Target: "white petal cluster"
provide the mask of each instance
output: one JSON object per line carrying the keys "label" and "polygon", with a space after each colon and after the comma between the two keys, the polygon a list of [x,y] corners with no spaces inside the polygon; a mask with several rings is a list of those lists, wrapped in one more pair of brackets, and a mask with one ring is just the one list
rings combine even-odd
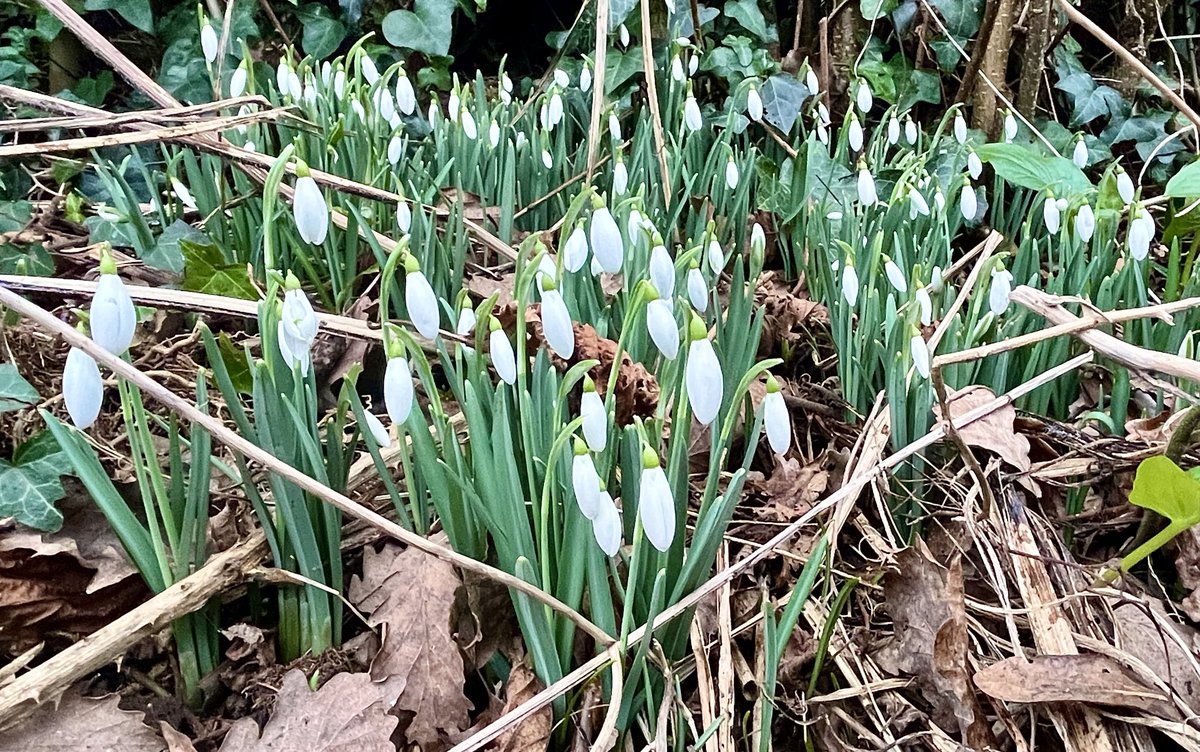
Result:
{"label": "white petal cluster", "polygon": [[297,282],[285,292],[277,330],[278,346],[285,363],[292,369],[299,369],[301,376],[307,376],[311,363],[311,350],[319,325],[314,309]]}
{"label": "white petal cluster", "polygon": [[992,271],[989,292],[989,308],[994,315],[1001,316],[1008,308],[1012,282],[1013,278],[1011,273],[1005,269],[999,268]]}
{"label": "white petal cluster", "polygon": [[321,190],[311,176],[305,175],[297,178],[293,202],[293,213],[298,232],[304,241],[313,245],[322,245],[327,237],[329,218],[329,209]]}
{"label": "white petal cluster", "polygon": [[71,348],[68,353],[63,374],[62,389],[64,404],[73,424],[81,430],[90,427],[98,417],[103,397],[103,382],[98,366],[94,360],[82,350]]}
{"label": "white petal cluster", "polygon": [[385,409],[391,421],[397,425],[405,423],[411,413],[414,397],[414,388],[410,364],[406,357],[400,356],[389,358],[386,366],[383,385]]}

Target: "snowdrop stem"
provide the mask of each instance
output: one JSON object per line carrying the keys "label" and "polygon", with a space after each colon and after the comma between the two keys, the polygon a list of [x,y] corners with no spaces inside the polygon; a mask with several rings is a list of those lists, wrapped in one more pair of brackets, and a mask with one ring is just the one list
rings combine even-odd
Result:
{"label": "snowdrop stem", "polygon": [[[561,531],[556,531],[552,535],[550,527],[550,514],[554,505],[551,496],[551,490],[560,487],[556,480],[557,471],[566,446],[568,452],[573,453],[572,440],[582,424],[582,417],[576,417],[564,426],[555,438],[551,446],[545,467],[546,478],[543,484],[538,513],[540,521],[540,529],[535,531],[540,550],[539,555],[542,570],[541,574],[543,586],[552,582],[552,558],[550,544],[563,538]],[[547,608],[546,615],[548,619],[553,619],[553,611]],[[561,411],[563,401],[559,399],[557,411]],[[569,507],[569,503],[563,503],[563,508]]]}
{"label": "snowdrop stem", "polygon": [[382,323],[389,320],[391,316],[390,299],[392,289],[398,285],[396,278],[398,268],[408,254],[409,237],[405,235],[399,240],[388,258],[380,277],[380,297],[379,312]]}
{"label": "snowdrop stem", "polygon": [[279,268],[276,264],[274,224],[274,215],[280,187],[288,165],[295,151],[295,144],[288,144],[282,150],[269,171],[263,186],[263,220],[264,224],[263,241],[263,262],[264,268],[269,270]]}

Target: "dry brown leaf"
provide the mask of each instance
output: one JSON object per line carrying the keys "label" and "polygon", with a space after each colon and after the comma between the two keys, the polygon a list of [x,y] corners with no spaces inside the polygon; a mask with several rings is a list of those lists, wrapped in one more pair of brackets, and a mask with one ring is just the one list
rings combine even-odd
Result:
{"label": "dry brown leaf", "polygon": [[371,666],[371,676],[381,680],[396,676],[406,682],[394,710],[414,714],[407,731],[408,739],[428,749],[438,744],[440,733],[452,734],[468,726],[471,703],[463,694],[464,663],[451,629],[451,613],[461,581],[452,565],[416,549],[387,544],[379,553],[368,547],[364,552],[363,575],[352,579],[349,590],[349,599],[369,616],[370,625],[384,627],[381,647]]}
{"label": "dry brown leaf", "polygon": [[971,689],[968,662],[968,637],[964,598],[961,559],[956,556],[948,569],[932,560],[920,539],[915,546],[899,552],[896,557],[896,567],[884,580],[886,609],[894,620],[896,639],[879,651],[876,657],[882,667],[894,674],[909,674],[916,678],[933,710],[932,719],[945,729],[959,732],[965,745],[971,749],[980,749],[992,743],[992,735],[975,693]]}
{"label": "dry brown leaf", "polygon": [[112,527],[88,495],[69,493],[58,505],[64,517],[62,528],[57,532],[43,533],[19,526],[0,537],[0,551],[30,550],[36,556],[50,556],[62,554],[72,557],[82,566],[95,572],[83,592],[90,594],[135,575],[136,571],[126,555]]}
{"label": "dry brown leaf", "polygon": [[162,739],[149,727],[143,723],[144,713],[119,709],[119,696],[113,695],[98,699],[83,697],[75,688],[65,694],[58,704],[45,703],[26,721],[14,729],[0,734],[0,752],[136,752],[161,752],[165,745]]}
{"label": "dry brown leaf", "polygon": [[160,729],[167,746],[166,747],[167,752],[196,752],[195,748],[191,740],[185,735],[174,728],[164,721],[160,722]]}
{"label": "dry brown leaf", "polygon": [[1141,682],[1115,660],[1099,654],[1079,654],[1075,655],[1040,655],[1028,660],[1020,656],[1004,659],[974,674],[974,682],[980,691],[999,700],[1022,703],[1069,702],[1082,702],[1136,709],[1158,715],[1178,716],[1163,694]]}
{"label": "dry brown leaf", "polygon": [[479,223],[486,219],[498,224],[500,217],[500,208],[495,206],[484,206],[480,196],[471,192],[450,187],[441,189],[441,198],[436,207],[437,216],[443,218],[449,217],[454,207],[461,198],[462,204],[462,218]]}
{"label": "dry brown leaf", "polygon": [[251,718],[243,718],[233,724],[221,747],[222,752],[395,752],[390,738],[399,721],[388,713],[398,693],[399,682],[375,682],[365,673],[338,673],[316,692],[312,691],[303,672],[294,668],[284,676],[271,717],[260,732],[257,723]]}
{"label": "dry brown leaf", "polygon": [[[968,445],[994,452],[1008,464],[1023,473],[1027,473],[1031,468],[1029,440],[1024,436],[1015,432],[1016,411],[1011,405],[1007,405],[958,430],[960,437]],[[951,390],[947,399],[952,419],[956,419],[976,408],[995,400],[996,396],[990,389],[976,384],[957,391]],[[935,402],[934,407],[935,414],[941,419],[940,405]]]}
{"label": "dry brown leaf", "polygon": [[[553,720],[552,712],[550,706],[545,706],[528,716],[515,726],[504,732],[497,740],[497,749],[501,752],[531,752],[548,749]],[[503,712],[507,713],[532,698],[545,687],[526,662],[522,661],[514,666],[509,676],[506,688],[506,699]]]}
{"label": "dry brown leaf", "polygon": [[[1122,650],[1146,664],[1160,680],[1173,689],[1185,703],[1195,711],[1200,713],[1200,676],[1193,667],[1191,652],[1180,645],[1195,646],[1200,636],[1196,629],[1173,622],[1159,604],[1152,602],[1146,605],[1127,602],[1115,606],[1112,610],[1119,646]],[[1166,633],[1169,628],[1174,634]],[[1153,616],[1147,609],[1153,610]]]}
{"label": "dry brown leaf", "polygon": [[456,641],[466,657],[468,670],[477,670],[486,665],[497,651],[512,655],[520,652],[519,627],[508,588],[492,579],[470,572],[463,572],[463,585],[457,593],[452,616]]}

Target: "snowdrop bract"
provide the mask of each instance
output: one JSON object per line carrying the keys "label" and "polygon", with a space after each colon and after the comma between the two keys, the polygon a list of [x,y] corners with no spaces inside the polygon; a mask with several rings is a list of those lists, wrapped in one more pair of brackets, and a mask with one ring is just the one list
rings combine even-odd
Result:
{"label": "snowdrop bract", "polygon": [[103,397],[103,382],[97,363],[82,350],[72,347],[67,354],[62,381],[62,390],[64,405],[73,424],[81,430],[86,429],[92,425],[98,417]]}

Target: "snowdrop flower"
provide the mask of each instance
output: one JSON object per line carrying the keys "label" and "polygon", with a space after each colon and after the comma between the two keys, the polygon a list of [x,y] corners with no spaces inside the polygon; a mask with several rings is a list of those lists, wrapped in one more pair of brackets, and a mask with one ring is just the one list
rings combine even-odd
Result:
{"label": "snowdrop flower", "polygon": [[875,182],[872,175],[866,166],[865,162],[860,162],[857,183],[857,187],[858,197],[861,203],[868,207],[874,206],[878,201],[878,197]]}
{"label": "snowdrop flower", "polygon": [[366,111],[361,102],[357,99],[353,99],[351,102],[351,109],[352,111],[360,121],[366,121],[367,117]]}
{"label": "snowdrop flower", "polygon": [[405,71],[402,68],[399,72],[395,89],[395,95],[396,105],[399,111],[405,115],[412,115],[415,111],[417,104],[415,90],[410,79],[406,75]]}
{"label": "snowdrop flower", "polygon": [[557,290],[553,280],[547,279],[543,284],[541,312],[544,336],[548,345],[560,357],[567,361],[573,354],[575,349],[575,339],[571,317],[561,293]]}
{"label": "snowdrop flower", "polygon": [[652,288],[647,295],[655,295],[649,302],[646,309],[646,322],[647,330],[658,351],[668,360],[673,360],[677,357],[680,343],[679,329],[674,316],[671,300],[657,297]]}
{"label": "snowdrop flower", "polygon": [[700,59],[699,61],[699,56],[693,53],[689,53],[688,60],[688,72],[689,76],[695,76],[698,70]]}
{"label": "snowdrop flower", "polygon": [[376,65],[371,56],[364,52],[360,58],[360,68],[363,76],[368,86],[372,86],[379,80],[380,74]]}
{"label": "snowdrop flower", "polygon": [[606,409],[603,401],[596,390],[596,385],[590,377],[585,376],[581,406],[582,428],[585,440],[589,449],[593,452],[599,453],[604,451],[607,445],[608,422]]}
{"label": "snowdrop flower", "polygon": [[1095,230],[1095,216],[1090,204],[1085,203],[1079,209],[1075,217],[1074,224],[1075,231],[1079,238],[1085,243],[1089,241],[1093,235]]}
{"label": "snowdrop flower", "polygon": [[918,138],[918,131],[916,123],[910,116],[906,116],[904,127],[905,133],[905,139],[908,145],[915,145]]}
{"label": "snowdrop flower", "polygon": [[553,169],[553,158],[550,152],[547,148],[543,148],[541,155],[542,163],[546,169]]}
{"label": "snowdrop flower", "polygon": [[213,27],[209,21],[206,19],[201,28],[200,34],[200,38],[203,54],[207,63],[210,65],[215,62],[218,52],[218,37]]}
{"label": "snowdrop flower", "polygon": [[89,311],[89,320],[93,341],[102,348],[119,357],[128,349],[132,342],[136,327],[136,310],[125,284],[117,273],[117,266],[106,246],[101,252],[100,275]]}
{"label": "snowdrop flower", "polygon": [[831,119],[829,111],[824,102],[818,102],[816,113],[817,118],[820,123],[827,126],[831,123]]}
{"label": "snowdrop flower", "polygon": [[764,423],[769,445],[775,454],[782,455],[786,453],[790,446],[792,433],[791,420],[778,382],[773,375],[768,374],[766,388],[766,394],[763,400]]}
{"label": "snowdrop flower", "polygon": [[820,91],[820,84],[817,75],[813,69],[806,65],[805,82],[806,88],[808,88],[811,96],[818,96]]}
{"label": "snowdrop flower", "polygon": [[1001,266],[992,270],[989,294],[989,308],[996,317],[1001,315],[1008,309],[1012,280],[1012,274]]}
{"label": "snowdrop flower", "polygon": [[1076,140],[1073,149],[1072,156],[1072,160],[1075,165],[1083,170],[1087,165],[1089,160],[1089,151],[1081,135]]}
{"label": "snowdrop flower", "polygon": [[1060,210],[1057,201],[1052,194],[1047,196],[1043,204],[1043,219],[1047,232],[1052,235],[1057,234],[1061,225],[1061,219]]}
{"label": "snowdrop flower", "polygon": [[608,128],[611,139],[616,143],[620,143],[622,140],[622,133],[619,119],[615,113],[610,113],[608,120]]}
{"label": "snowdrop flower", "polygon": [[387,158],[390,164],[394,167],[397,165],[403,152],[403,140],[398,136],[392,136],[389,140],[387,147]]}
{"label": "snowdrop flower", "polygon": [[583,220],[579,220],[563,247],[563,254],[564,266],[568,272],[574,273],[579,271],[587,260],[588,248],[587,236],[583,228]]}
{"label": "snowdrop flower", "polygon": [[288,83],[290,72],[290,67],[286,59],[281,59],[276,68],[276,80],[277,88],[281,96],[287,94],[289,87]]}
{"label": "snowdrop flower", "polygon": [[1149,248],[1155,232],[1155,224],[1153,218],[1145,208],[1140,204],[1133,210],[1127,231],[1127,241],[1131,256],[1138,261],[1142,261],[1148,256]]}
{"label": "snowdrop flower", "polygon": [[427,120],[431,129],[436,129],[439,120],[441,115],[439,102],[434,94],[431,92],[430,100],[427,112]]}
{"label": "snowdrop flower", "polygon": [[245,91],[248,80],[248,74],[245,60],[243,60],[231,75],[229,92],[231,97],[236,98],[241,96]]}
{"label": "snowdrop flower", "polygon": [[381,448],[386,448],[392,445],[392,439],[387,429],[382,423],[379,418],[369,411],[364,411],[364,418],[365,425],[376,444]]}
{"label": "snowdrop flower", "polygon": [[551,130],[559,124],[563,117],[564,108],[561,95],[556,89],[550,97],[547,109],[547,116],[549,124],[547,130]]}
{"label": "snowdrop flower", "polygon": [[935,188],[934,200],[936,208],[940,211],[944,211],[946,204],[945,196],[940,187]]}
{"label": "snowdrop flower", "polygon": [[730,191],[736,190],[739,182],[739,174],[738,167],[736,162],[731,154],[728,158],[725,173],[726,183]]}
{"label": "snowdrop flower", "polygon": [[[302,97],[304,104],[310,107],[315,107],[317,99],[317,92],[316,85],[311,75],[307,76],[303,88]],[[393,109],[388,117],[389,120],[394,114],[394,105]],[[388,98],[390,105],[390,95]]]}
{"label": "snowdrop flower", "polygon": [[423,273],[415,256],[408,254],[404,257],[405,275],[405,302],[409,317],[417,331],[427,339],[433,340],[438,337],[440,317],[437,297],[426,277]]}
{"label": "snowdrop flower", "polygon": [[842,269],[841,278],[842,295],[847,304],[852,307],[856,304],[860,285],[857,273],[851,259],[847,259],[846,263]]}
{"label": "snowdrop flower", "polygon": [[465,337],[471,334],[475,327],[477,320],[476,312],[470,305],[468,300],[464,297],[455,329],[457,335]]}
{"label": "snowdrop flower", "polygon": [[922,326],[930,326],[932,321],[932,305],[930,296],[926,287],[920,287],[915,292],[914,297],[918,305],[919,311],[919,319]]}
{"label": "snowdrop flower", "polygon": [[322,245],[327,237],[329,218],[329,210],[322,192],[311,175],[307,164],[298,159],[295,167],[297,178],[294,191],[293,206],[293,213],[298,233],[305,242],[314,245]]}
{"label": "snowdrop flower", "polygon": [[916,219],[917,216],[928,216],[931,212],[928,204],[921,192],[916,187],[911,187],[909,191],[910,209],[910,219]]}
{"label": "snowdrop flower", "polygon": [[685,376],[685,384],[693,414],[699,423],[707,427],[714,421],[720,409],[723,396],[723,375],[721,365],[709,339],[702,319],[693,313],[689,331],[689,345]]}
{"label": "snowdrop flower", "polygon": [[865,114],[871,110],[873,105],[873,96],[869,85],[865,79],[859,78],[855,98],[856,105],[861,112]]}
{"label": "snowdrop flower", "polygon": [[755,122],[761,122],[764,114],[764,106],[760,95],[755,85],[751,82],[747,95],[747,113],[749,118]]}
{"label": "snowdrop flower", "polygon": [[853,151],[858,152],[862,150],[864,142],[864,135],[862,127],[857,117],[851,112],[848,130],[848,143]]}
{"label": "snowdrop flower", "polygon": [[628,177],[627,169],[622,159],[618,155],[614,168],[612,188],[614,195],[624,195],[627,189]]}
{"label": "snowdrop flower", "polygon": [[714,236],[710,238],[706,251],[706,258],[710,268],[714,274],[720,274],[725,264],[725,257],[722,246]]}
{"label": "snowdrop flower", "polygon": [[512,94],[514,87],[511,79],[506,72],[501,74],[501,90],[509,94]]}
{"label": "snowdrop flower", "polygon": [[973,149],[969,151],[967,159],[967,166],[968,172],[972,180],[977,180],[982,172],[982,163],[977,153]]}
{"label": "snowdrop flower", "polygon": [[256,147],[255,143],[251,140],[247,140],[243,145],[243,149],[248,152],[252,153],[256,153]]}
{"label": "snowdrop flower", "polygon": [[98,417],[103,397],[103,382],[97,363],[82,350],[72,347],[67,354],[62,381],[62,391],[64,404],[73,424],[79,429],[84,430],[91,426]]}
{"label": "snowdrop flower", "polygon": [[590,232],[590,239],[592,251],[601,268],[610,274],[618,272],[621,268],[623,260],[623,245],[620,230],[607,207],[598,196],[594,196]]}
{"label": "snowdrop flower", "polygon": [[409,234],[411,227],[411,207],[402,195],[397,205],[396,215],[398,230],[403,234]]}
{"label": "snowdrop flower", "polygon": [[496,318],[491,318],[490,323],[489,348],[492,362],[497,374],[501,380],[510,385],[514,384],[516,380],[516,360],[512,345]]}
{"label": "snowdrop flower", "polygon": [[470,110],[464,107],[460,112],[460,126],[468,139],[474,141],[478,135],[476,122]]}
{"label": "snowdrop flower", "polygon": [[676,519],[673,494],[658,457],[653,449],[646,447],[643,452],[642,470],[639,487],[639,514],[647,539],[661,553],[669,550],[675,534]]}
{"label": "snowdrop flower", "polygon": [[582,92],[586,93],[590,90],[592,82],[592,73],[590,64],[585,61],[580,74],[579,87]]}
{"label": "snowdrop flower", "polygon": [[707,285],[697,263],[693,261],[689,269],[686,281],[688,297],[693,307],[700,313],[706,312],[708,303],[708,290]]}
{"label": "snowdrop flower", "polygon": [[649,224],[652,229],[652,224],[647,222],[636,208],[632,208],[626,219],[626,237],[631,244],[635,244],[643,227]]}
{"label": "snowdrop flower", "polygon": [[677,82],[683,82],[686,78],[682,62],[677,52],[673,58],[671,64],[671,78]]}
{"label": "snowdrop flower", "polygon": [[765,232],[762,226],[759,222],[755,222],[751,229],[751,233],[750,244],[752,253],[761,256],[765,254],[766,243]]}
{"label": "snowdrop flower", "polygon": [[915,370],[922,378],[927,379],[930,377],[930,355],[926,341],[919,331],[914,333],[910,340],[910,351]]}
{"label": "snowdrop flower", "polygon": [[197,205],[193,196],[184,184],[172,175],[169,179],[174,194],[186,208],[193,211],[197,211]]}
{"label": "snowdrop flower", "polygon": [[942,291],[944,285],[945,277],[940,267],[935,265],[931,271],[930,280],[928,287],[930,293],[936,294]]}
{"label": "snowdrop flower", "polygon": [[288,68],[287,93],[294,100],[300,100],[302,97],[302,88],[300,79],[297,73],[294,69]]}
{"label": "snowdrop flower", "polygon": [[553,77],[555,82],[560,88],[565,89],[570,86],[570,79],[568,74],[564,71],[562,69],[556,68],[553,73]]}
{"label": "snowdrop flower", "polygon": [[630,33],[626,25],[623,22],[619,27],[618,34],[620,43],[623,48],[628,48],[630,44]]}
{"label": "snowdrop flower", "polygon": [[967,123],[960,111],[955,117],[953,126],[953,130],[956,141],[960,144],[966,144],[968,136],[968,128]]}
{"label": "snowdrop flower", "polygon": [[598,545],[605,554],[610,557],[615,556],[619,550],[622,538],[622,523],[620,513],[608,491],[601,487],[597,495],[596,504],[596,513],[592,521],[594,537]]}
{"label": "snowdrop flower", "polygon": [[829,142],[829,133],[826,125],[819,123],[816,128],[818,139],[823,145],[828,146]]}
{"label": "snowdrop flower", "polygon": [[292,369],[298,368],[301,376],[307,376],[311,362],[311,350],[319,325],[315,312],[300,286],[299,280],[290,271],[286,277],[284,298],[277,330],[278,347],[285,363]]}
{"label": "snowdrop flower", "polygon": [[1130,176],[1122,167],[1118,166],[1116,172],[1116,184],[1119,195],[1124,203],[1128,204],[1132,203],[1135,192],[1135,187]]}
{"label": "snowdrop flower", "polygon": [[338,99],[342,99],[345,93],[346,75],[344,70],[339,67],[336,71],[333,77],[333,87],[335,95]]}
{"label": "snowdrop flower", "polygon": [[385,409],[391,421],[398,425],[404,424],[411,413],[414,400],[414,389],[410,365],[401,348],[395,356],[389,358],[385,370],[383,385]]}
{"label": "snowdrop flower", "polygon": [[684,122],[688,130],[695,132],[699,131],[703,125],[703,118],[698,104],[692,92],[689,84],[688,90],[684,105]]}
{"label": "snowdrop flower", "polygon": [[960,194],[960,199],[959,203],[962,216],[968,222],[974,220],[978,209],[977,197],[974,189],[972,185],[969,181],[964,181],[963,187]]}
{"label": "snowdrop flower", "polygon": [[893,115],[888,122],[887,131],[887,140],[889,145],[895,145],[899,140],[901,132],[901,127],[898,118]]}
{"label": "snowdrop flower", "polygon": [[908,287],[905,275],[893,259],[885,256],[885,273],[889,281],[896,291],[902,294],[907,292]]}
{"label": "snowdrop flower", "polygon": [[572,463],[572,486],[578,506],[585,517],[590,520],[594,518],[598,510],[599,494],[601,490],[601,483],[592,458],[583,442],[576,438],[574,442],[574,455]]}
{"label": "snowdrop flower", "polygon": [[675,270],[673,261],[669,253],[663,244],[662,238],[656,235],[653,240],[655,244],[652,249],[649,262],[649,272],[651,281],[660,297],[670,299],[674,293],[675,279]]}
{"label": "snowdrop flower", "polygon": [[1003,126],[1004,130],[1005,142],[1010,144],[1015,138],[1018,131],[1018,123],[1012,112],[1008,111],[1005,116]]}

